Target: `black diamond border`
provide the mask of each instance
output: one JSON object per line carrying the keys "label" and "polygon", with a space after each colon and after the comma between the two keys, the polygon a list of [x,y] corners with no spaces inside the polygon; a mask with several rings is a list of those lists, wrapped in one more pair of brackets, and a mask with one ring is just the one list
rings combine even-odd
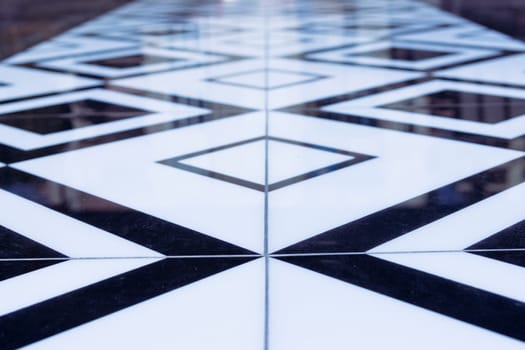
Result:
{"label": "black diamond border", "polygon": [[170,166],[195,173],[201,175],[243,186],[262,192],[266,192],[266,187],[258,183],[245,180],[232,176],[208,170],[198,167],[182,163],[180,161],[202,155],[207,154],[263,140],[270,140],[335,153],[353,157],[352,159],[337,163],[333,165],[311,171],[283,180],[268,185],[268,191],[272,191],[325,174],[372,159],[377,157],[359,153],[313,144],[275,137],[270,136],[267,138],[263,136],[233,143],[196,152],[159,161],[157,163]]}

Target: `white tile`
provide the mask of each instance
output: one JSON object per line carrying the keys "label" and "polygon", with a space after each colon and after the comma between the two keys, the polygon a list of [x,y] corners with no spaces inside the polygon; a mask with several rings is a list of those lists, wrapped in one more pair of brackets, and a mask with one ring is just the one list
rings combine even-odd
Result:
{"label": "white tile", "polygon": [[2,303],[0,306],[0,315],[4,315],[17,310],[92,284],[143,266],[156,262],[159,259],[103,259],[81,260],[69,260],[1,281],[0,282],[0,297],[4,300],[9,300],[9,303]]}
{"label": "white tile", "polygon": [[441,77],[492,83],[525,86],[525,71],[523,67],[525,64],[525,54],[518,54],[510,56],[472,64],[440,71],[436,72],[437,76]]}
{"label": "white tile", "polygon": [[99,80],[77,77],[64,74],[47,72],[28,68],[16,67],[5,65],[0,65],[0,81],[8,86],[0,86],[0,101],[47,94],[72,90],[100,85]]}
{"label": "white tile", "polygon": [[4,60],[3,63],[12,64],[21,64],[46,60],[61,57],[86,54],[111,50],[127,49],[136,45],[125,41],[102,39],[102,38],[73,36],[67,35],[62,35],[60,37],[41,43]]}
{"label": "white tile", "polygon": [[[387,66],[399,68],[422,70],[432,69],[447,65],[456,64],[472,60],[494,56],[500,52],[494,51],[478,49],[459,48],[443,45],[388,41],[374,43],[355,46],[355,47],[321,52],[308,55],[309,58],[336,62],[351,63],[379,66]],[[392,48],[410,50],[417,50],[441,53],[445,53],[445,55],[413,61],[386,57],[376,57],[366,56],[366,53],[382,50],[388,50]]]}
{"label": "white tile", "polygon": [[388,261],[438,276],[483,290],[510,298],[521,302],[525,302],[525,292],[516,281],[521,281],[525,276],[525,271],[522,267],[466,252],[437,252],[435,253],[399,254],[376,254],[375,257]]}
{"label": "white tile", "polygon": [[413,41],[430,43],[448,44],[469,47],[473,47],[499,49],[523,51],[525,48],[525,44],[518,40],[497,32],[489,30],[486,28],[469,22],[468,24],[418,33],[399,36],[399,40]]}
{"label": "white tile", "polygon": [[[270,121],[270,135],[369,155],[376,158],[276,190],[269,193],[269,245],[272,252],[297,242],[361,218],[440,187],[514,159],[521,157],[525,153],[515,151],[370,127],[282,113],[272,113]],[[466,163],[463,159],[470,159]]]}
{"label": "white tile", "polygon": [[[145,247],[55,211],[0,189],[0,200],[3,208],[0,212],[0,219],[1,225],[15,232],[69,257],[82,258],[142,257],[159,257],[163,255]],[[24,220],[24,218],[31,218],[31,220]]]}
{"label": "white tile", "polygon": [[264,117],[259,115],[245,115],[134,138],[14,164],[12,166],[123,205],[257,252],[261,252],[263,248],[263,220],[264,194],[254,190],[158,163],[158,161],[264,135]]}
{"label": "white tile", "polygon": [[92,89],[84,91],[75,92],[0,105],[0,115],[76,101],[87,99],[144,110],[144,114],[135,117],[111,121],[104,123],[66,130],[43,135],[0,123],[0,137],[3,143],[20,149],[29,150],[117,132],[168,122],[210,113],[210,110],[155,99],[102,89]]}
{"label": "white tile", "polygon": [[525,197],[525,184],[521,184],[494,195],[488,198],[427,225],[398,237],[372,249],[371,252],[419,251],[461,250],[485,239],[492,235],[525,219],[525,208],[517,204]]}
{"label": "white tile", "polygon": [[[262,60],[246,60],[233,63],[219,64],[203,68],[189,69],[183,71],[152,74],[147,76],[115,80],[112,84],[122,87],[126,87],[167,94],[194,98],[248,108],[261,109],[265,108],[265,96],[268,97],[268,106],[271,110],[345,93],[349,93],[421,77],[421,73],[405,72],[390,69],[359,67],[344,67],[333,64],[306,62],[298,60],[284,59],[269,60],[268,66]],[[263,70],[265,69],[276,70],[293,74],[309,74],[322,76],[323,78],[303,83],[276,88],[264,91],[257,87],[236,86],[215,81],[225,76]],[[260,84],[260,78],[252,77],[254,85]]]}
{"label": "white tile", "polygon": [[[53,60],[49,60],[39,63],[37,66],[71,72],[80,73],[107,78],[118,78],[127,76],[151,73],[166,70],[178,69],[190,66],[205,64],[210,64],[227,60],[222,56],[184,51],[180,50],[170,50],[146,47],[146,48],[122,50],[84,55],[77,57]],[[146,59],[142,65],[120,68],[100,65],[89,62],[120,58],[136,55],[145,55]],[[147,60],[147,56],[151,56],[171,60],[168,62],[161,62],[148,64]]]}
{"label": "white tile", "polygon": [[256,260],[191,284],[75,328],[31,345],[26,349],[48,349],[67,348],[73,343],[77,349],[111,348],[142,349],[146,348],[165,349],[180,349],[197,350],[214,348],[218,349],[241,350],[261,348],[264,341],[264,266],[262,260]]}
{"label": "white tile", "polygon": [[507,88],[462,82],[456,82],[441,80],[435,80],[383,92],[364,97],[325,106],[323,110],[336,113],[357,115],[374,119],[404,123],[419,125],[482,135],[512,139],[525,133],[525,114],[496,123],[486,123],[463,119],[459,119],[427,114],[384,108],[380,106],[443,91],[455,91],[479,94],[484,94],[502,97],[525,99],[525,92],[519,89]]}
{"label": "white tile", "polygon": [[[207,154],[185,159],[179,162],[186,164],[253,182],[265,186],[265,164],[266,152],[264,139],[246,144]],[[273,140],[268,140],[268,147],[269,162],[268,167],[268,182],[271,184],[344,161],[352,159],[353,157]]]}
{"label": "white tile", "polygon": [[454,319],[370,291],[353,285],[273,259],[270,266],[271,275],[270,286],[270,348],[275,350],[300,349],[346,349],[350,347],[362,349],[451,349],[461,347],[467,344],[476,344],[477,349],[522,349],[522,343],[512,339]]}

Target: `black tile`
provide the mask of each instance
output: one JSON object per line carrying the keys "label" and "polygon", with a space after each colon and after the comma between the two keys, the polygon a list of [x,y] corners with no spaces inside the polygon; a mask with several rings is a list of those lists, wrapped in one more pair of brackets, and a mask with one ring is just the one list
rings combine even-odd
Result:
{"label": "black tile", "polygon": [[5,259],[38,258],[65,258],[65,256],[39,243],[25,237],[7,228],[0,225],[0,259]]}
{"label": "black tile", "polygon": [[186,34],[191,32],[193,31],[181,29],[175,29],[171,28],[173,29],[158,29],[144,30],[140,31],[140,34],[145,35],[158,36],[177,35],[182,34]]}
{"label": "black tile", "polygon": [[472,245],[468,249],[478,250],[493,249],[525,249],[525,220],[522,221],[500,231],[483,240]]}
{"label": "black tile", "polygon": [[165,63],[171,63],[180,61],[184,61],[186,59],[177,58],[165,57],[150,55],[139,54],[135,55],[98,60],[84,62],[87,64],[116,68],[128,68],[140,66],[146,66],[154,64]]}
{"label": "black tile", "polygon": [[525,99],[514,98],[466,92],[455,90],[444,90],[438,92],[404,100],[380,106],[382,108],[392,109],[426,114],[493,124],[525,114]]}
{"label": "black tile", "polygon": [[408,61],[417,61],[434,58],[442,56],[449,55],[451,52],[426,51],[428,50],[411,49],[394,47],[390,48],[363,52],[347,54],[346,56],[354,57],[359,56],[390,59]]}
{"label": "black tile", "polygon": [[362,24],[346,25],[342,27],[346,29],[357,30],[383,30],[388,29],[386,30],[392,29],[396,29],[400,27],[402,25],[398,24],[389,23],[386,23],[382,24]]}
{"label": "black tile", "polygon": [[0,281],[2,281],[34,271],[56,264],[66,261],[67,260],[63,260],[46,259],[44,260],[0,260]]}
{"label": "black tile", "polygon": [[470,252],[475,254],[507,263],[515,265],[522,267],[525,267],[525,251],[520,251],[504,250],[498,251],[488,251]]}
{"label": "black tile", "polygon": [[149,113],[144,110],[89,99],[77,101],[5,114],[0,116],[0,123],[40,134],[47,134],[93,125],[130,118]]}

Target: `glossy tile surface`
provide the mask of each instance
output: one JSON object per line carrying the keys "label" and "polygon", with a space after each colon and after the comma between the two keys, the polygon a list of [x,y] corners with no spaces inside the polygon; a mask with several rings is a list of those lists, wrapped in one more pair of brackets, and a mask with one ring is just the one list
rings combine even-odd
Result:
{"label": "glossy tile surface", "polygon": [[0,349],[267,349],[525,349],[525,204],[525,43],[423,2],[408,0],[202,2],[137,0],[0,61]]}

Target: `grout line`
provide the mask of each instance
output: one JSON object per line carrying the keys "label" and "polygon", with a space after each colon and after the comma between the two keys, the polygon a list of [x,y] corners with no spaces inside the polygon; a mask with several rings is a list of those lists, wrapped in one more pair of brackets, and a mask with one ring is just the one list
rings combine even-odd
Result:
{"label": "grout line", "polygon": [[311,257],[320,256],[332,256],[355,255],[376,255],[399,254],[426,254],[433,253],[431,254],[440,253],[469,253],[492,252],[525,252],[525,248],[510,248],[508,249],[502,248],[498,249],[466,249],[444,250],[429,250],[407,251],[388,251],[372,252],[368,251],[356,252],[330,252],[308,253],[301,253],[279,254],[270,254],[270,257],[276,258],[283,257],[304,257],[313,256]]}
{"label": "grout line", "polygon": [[258,254],[234,254],[212,255],[170,255],[148,256],[128,256],[84,257],[67,257],[45,258],[0,258],[0,262],[15,261],[53,261],[86,260],[115,260],[138,259],[152,260],[163,259],[190,259],[213,258],[223,259],[226,258],[264,258],[266,263],[271,258],[287,257],[330,256],[357,255],[375,255],[398,254],[415,254],[458,253],[508,252],[525,252],[525,248],[498,248],[496,249],[476,249],[436,250],[400,251],[360,252],[330,252],[308,253],[273,254],[269,253],[264,255]]}
{"label": "grout line", "polygon": [[259,254],[232,254],[230,255],[176,255],[172,256],[168,255],[150,256],[126,256],[118,257],[120,256],[94,257],[67,257],[45,258],[0,258],[0,262],[11,261],[57,261],[61,260],[65,261],[74,260],[113,260],[140,259],[149,259],[153,260],[164,259],[191,259],[214,258],[218,258],[222,259],[227,258],[258,258],[263,257]]}
{"label": "grout line", "polygon": [[265,86],[264,95],[265,132],[265,173],[264,202],[264,265],[265,269],[264,274],[264,336],[263,350],[269,350],[269,339],[270,335],[269,324],[269,315],[270,309],[269,305],[270,299],[269,295],[270,291],[269,285],[270,281],[269,276],[269,234],[268,230],[269,210],[269,125],[269,67],[269,49],[270,51],[269,40],[270,33],[269,26],[269,17],[268,10],[265,6],[263,9],[264,21],[263,25],[264,31],[264,88]]}

